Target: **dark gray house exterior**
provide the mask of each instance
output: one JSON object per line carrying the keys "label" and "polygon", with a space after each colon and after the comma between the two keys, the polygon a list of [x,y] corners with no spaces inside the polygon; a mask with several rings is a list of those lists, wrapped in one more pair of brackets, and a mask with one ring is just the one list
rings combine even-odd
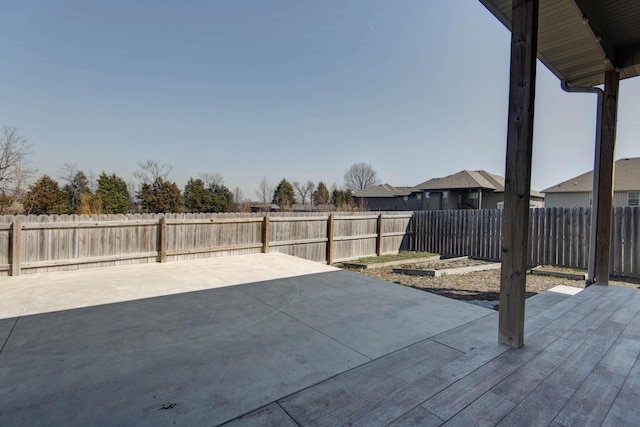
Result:
{"label": "dark gray house exterior", "polygon": [[[504,192],[504,178],[482,170],[476,171],[463,170],[455,174],[440,178],[434,178],[412,187],[394,187],[387,184],[369,187],[357,193],[354,198],[355,203],[366,209],[373,210],[446,210],[469,209],[494,209],[502,207]],[[531,191],[531,205],[537,207],[542,207],[544,203],[544,196],[536,191]]]}
{"label": "dark gray house exterior", "polygon": [[364,209],[375,211],[404,210],[417,210],[409,206],[409,201],[411,193],[410,187],[394,187],[388,184],[383,184],[365,188],[364,190],[358,192],[354,197],[354,201],[356,205]]}

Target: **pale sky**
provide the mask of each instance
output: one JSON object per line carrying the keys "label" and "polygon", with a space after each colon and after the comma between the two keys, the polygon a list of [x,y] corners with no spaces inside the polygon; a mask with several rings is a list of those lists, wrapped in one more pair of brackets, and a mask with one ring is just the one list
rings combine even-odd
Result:
{"label": "pale sky", "polygon": [[[169,178],[183,188],[188,178],[202,172],[220,172],[229,188],[240,187],[247,198],[254,198],[258,182],[264,175],[273,186],[282,179],[343,184],[343,173],[354,162],[370,162],[383,182],[398,186],[411,186],[465,169],[483,169],[503,176],[505,160],[510,34],[477,0],[317,0],[212,0],[150,1],[23,0],[2,2],[0,93],[0,126],[13,126],[33,144],[32,164],[39,170],[59,180],[64,163],[74,163],[86,172],[115,172],[129,182],[138,162],[148,158],[174,166]],[[538,62],[532,187],[539,191],[593,168],[595,121],[595,95],[563,93],[557,78]],[[640,78],[621,81],[616,158],[640,157]]]}

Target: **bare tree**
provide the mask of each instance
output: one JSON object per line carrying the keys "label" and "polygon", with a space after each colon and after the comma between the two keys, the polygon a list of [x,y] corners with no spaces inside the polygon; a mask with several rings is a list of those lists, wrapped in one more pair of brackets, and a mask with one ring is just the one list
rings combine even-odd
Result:
{"label": "bare tree", "polygon": [[60,177],[65,182],[69,183],[74,180],[73,179],[76,174],[80,171],[77,164],[75,163],[64,163]]}
{"label": "bare tree", "polygon": [[136,209],[138,208],[138,204],[136,198],[136,189],[137,187],[135,181],[131,180],[129,180],[126,184],[127,191],[129,196],[129,203],[130,209]]}
{"label": "bare tree", "polygon": [[87,173],[87,178],[89,182],[89,189],[92,194],[95,194],[97,187],[97,175],[92,171],[91,171]]}
{"label": "bare tree", "polygon": [[274,187],[270,185],[267,180],[266,176],[263,176],[259,182],[258,188],[255,192],[259,202],[265,204],[271,203],[274,191]]}
{"label": "bare tree", "polygon": [[4,207],[10,206],[14,201],[21,200],[26,192],[26,186],[28,181],[34,172],[29,166],[28,156],[31,154],[31,145],[27,139],[19,135],[15,127],[5,127],[3,129],[3,133],[0,137],[0,190],[1,202],[0,210],[4,211]]}
{"label": "bare tree", "polygon": [[133,176],[139,180],[143,184],[150,184],[159,180],[166,181],[169,174],[172,170],[172,166],[167,163],[160,164],[159,162],[149,159],[144,162],[138,162],[138,169],[133,172]]}
{"label": "bare tree", "polygon": [[201,178],[204,183],[206,187],[212,188],[217,187],[224,185],[224,180],[222,175],[218,172],[213,172],[209,173],[199,173],[199,177]]}
{"label": "bare tree", "polygon": [[364,163],[353,163],[346,171],[344,175],[344,184],[346,188],[352,190],[354,193],[362,190],[370,186],[379,184],[380,181],[375,170],[370,164]]}
{"label": "bare tree", "polygon": [[12,191],[14,200],[19,202],[23,201],[25,196],[28,191],[29,183],[32,179],[36,170],[28,166],[20,165],[15,168],[15,179]]}
{"label": "bare tree", "polygon": [[75,163],[65,163],[62,169],[61,179],[66,182],[63,189],[68,197],[71,207],[75,209],[77,206],[82,195],[90,193],[90,184],[88,179],[83,171],[81,171]]}
{"label": "bare tree", "polygon": [[311,196],[315,188],[314,182],[308,181],[303,184],[297,182],[293,182],[293,186],[296,192],[300,196],[300,201],[303,205],[307,203],[307,196]]}
{"label": "bare tree", "polygon": [[233,193],[234,195],[234,203],[238,204],[244,202],[244,197],[241,189],[239,188],[241,187],[236,186],[234,189]]}

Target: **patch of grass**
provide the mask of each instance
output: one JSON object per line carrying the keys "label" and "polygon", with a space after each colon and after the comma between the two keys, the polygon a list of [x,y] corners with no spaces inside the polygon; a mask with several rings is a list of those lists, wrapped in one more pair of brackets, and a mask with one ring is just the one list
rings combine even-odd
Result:
{"label": "patch of grass", "polygon": [[383,255],[378,257],[368,257],[355,260],[350,262],[356,263],[367,264],[371,264],[394,261],[401,260],[408,260],[418,258],[422,258],[436,256],[440,256],[437,254],[426,252],[419,252],[407,251],[405,252],[401,252],[398,254]]}

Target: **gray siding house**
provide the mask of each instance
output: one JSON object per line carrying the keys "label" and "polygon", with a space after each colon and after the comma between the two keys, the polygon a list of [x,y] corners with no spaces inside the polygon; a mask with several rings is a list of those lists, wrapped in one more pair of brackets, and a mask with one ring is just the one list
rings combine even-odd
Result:
{"label": "gray siding house", "polygon": [[467,209],[497,209],[497,203],[503,200],[504,186],[504,178],[482,170],[474,171],[463,170],[455,174],[440,178],[434,178],[424,182],[412,188],[413,196],[422,198],[422,205],[421,210],[444,210]]}
{"label": "gray siding house", "polygon": [[410,205],[409,201],[411,192],[409,187],[394,187],[388,184],[384,184],[368,187],[356,193],[354,197],[354,201],[356,205],[364,209],[375,211],[406,210],[416,210],[415,205]]}
{"label": "gray siding house", "polygon": [[[593,170],[548,188],[542,191],[545,195],[545,207],[587,207],[592,205]],[[620,159],[615,162],[614,177],[614,188],[613,207],[640,206],[640,157]]]}
{"label": "gray siding house", "polygon": [[[468,209],[492,209],[501,208],[504,195],[504,178],[482,170],[478,171],[463,170],[455,174],[440,178],[434,178],[412,187],[394,187],[387,184],[369,187],[357,193],[354,198],[356,204],[364,208],[372,210],[445,210]],[[531,191],[531,206],[543,206],[544,197],[540,192]]]}

